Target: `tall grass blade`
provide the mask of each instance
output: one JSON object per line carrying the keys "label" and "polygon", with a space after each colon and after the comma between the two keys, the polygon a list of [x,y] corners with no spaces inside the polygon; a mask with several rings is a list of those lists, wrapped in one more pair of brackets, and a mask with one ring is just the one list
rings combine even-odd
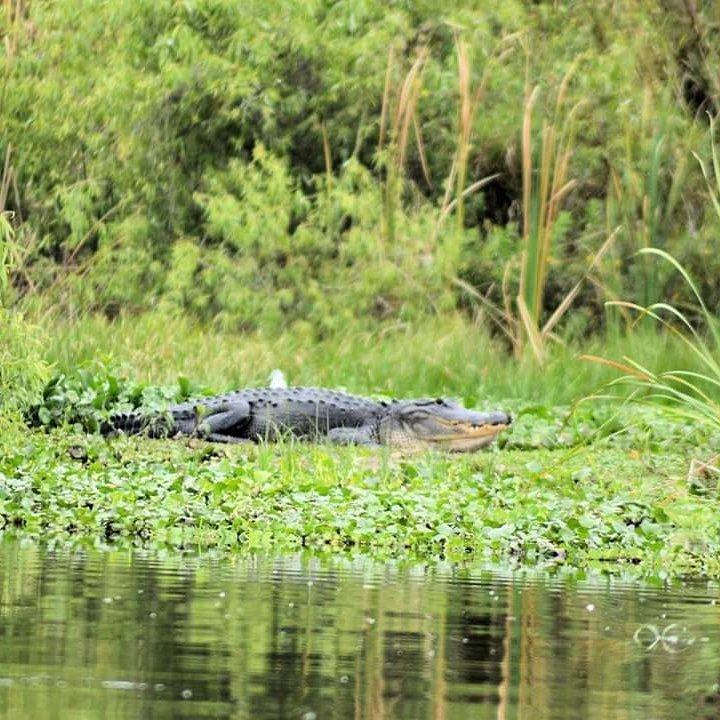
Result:
{"label": "tall grass blade", "polygon": [[572,288],[541,328],[541,320],[544,309],[545,294],[556,235],[557,224],[563,202],[577,185],[576,180],[568,177],[575,140],[577,115],[583,103],[577,103],[568,111],[564,108],[570,82],[577,64],[577,60],[565,74],[557,90],[552,120],[543,120],[536,138],[533,129],[533,115],[539,98],[539,86],[526,90],[522,127],[522,208],[523,224],[519,287],[516,305],[519,317],[516,354],[521,355],[525,341],[532,346],[534,355],[539,361],[545,354],[543,346],[551,336],[552,330],[567,312],[580,289],[581,285],[612,242],[613,233],[598,252],[590,267],[578,284]]}
{"label": "tall grass blade", "polygon": [[595,255],[585,274],[566,295],[547,321],[543,327],[540,336],[543,341],[547,338],[553,329],[569,309],[580,290],[584,282],[588,277],[593,268],[597,266],[606,252],[611,246],[618,234],[619,228],[617,228],[608,237]]}
{"label": "tall grass blade", "polygon": [[[411,129],[414,129],[420,155],[424,157],[422,138],[415,116],[422,83],[422,74],[428,54],[427,48],[422,47],[404,78],[394,103],[392,99],[394,94],[392,81],[394,57],[392,47],[389,53],[381,113],[378,155],[385,167],[384,202],[384,238],[387,245],[394,245],[396,237],[396,212],[399,205],[402,188],[402,178]],[[381,244],[380,253],[384,254],[385,246]]]}
{"label": "tall grass blade", "polygon": [[534,356],[538,363],[542,363],[545,357],[545,350],[542,338],[533,319],[522,295],[519,295],[517,301],[521,321]]}

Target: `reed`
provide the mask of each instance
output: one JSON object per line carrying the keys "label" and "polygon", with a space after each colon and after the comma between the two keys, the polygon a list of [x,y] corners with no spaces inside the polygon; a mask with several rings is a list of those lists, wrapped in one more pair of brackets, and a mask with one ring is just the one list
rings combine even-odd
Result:
{"label": "reed", "polygon": [[[655,110],[656,94],[646,87],[639,120],[627,121],[623,143],[624,151],[619,161],[611,167],[606,207],[609,222],[622,227],[619,243],[629,255],[642,248],[655,247],[667,250],[670,228],[681,204],[683,191],[687,188],[688,171],[687,152],[681,148],[672,148],[663,118]],[[629,272],[630,289],[645,307],[658,300],[662,289],[659,265],[640,253]],[[617,274],[610,273],[606,278],[616,295],[620,296],[624,289]]]}
{"label": "reed", "polygon": [[445,184],[445,193],[440,206],[435,227],[432,245],[436,246],[447,219],[455,213],[455,229],[446,231],[444,235],[444,251],[442,256],[445,268],[444,274],[456,284],[463,285],[456,275],[465,227],[465,202],[468,197],[476,193],[501,176],[501,173],[494,173],[467,184],[468,171],[474,139],[475,119],[495,67],[512,53],[517,36],[513,34],[505,37],[486,61],[479,79],[473,88],[472,82],[473,66],[467,43],[456,33],[455,40],[458,74],[458,103],[455,152]]}
{"label": "reed", "polygon": [[456,215],[458,231],[462,232],[464,225],[464,196],[474,117],[482,91],[484,87],[484,82],[479,83],[477,90],[473,93],[471,89],[471,67],[466,42],[456,38],[456,44],[458,67],[458,81],[459,97],[456,164]]}
{"label": "reed", "polygon": [[522,129],[522,205],[523,227],[519,290],[516,302],[518,315],[516,347],[520,354],[528,342],[539,361],[544,357],[544,342],[552,327],[540,327],[544,296],[552,254],[556,225],[564,200],[576,185],[576,180],[569,177],[570,162],[573,154],[577,115],[582,103],[576,103],[568,112],[565,107],[568,87],[576,66],[575,63],[565,75],[557,92],[553,120],[543,120],[539,137],[533,138],[533,114],[540,92],[539,86],[526,90]]}
{"label": "reed", "polygon": [[427,168],[422,137],[416,115],[418,101],[422,85],[422,74],[429,51],[424,47],[420,48],[415,59],[399,87],[394,87],[393,79],[395,72],[394,50],[391,46],[389,53],[382,102],[378,148],[378,160],[385,170],[385,181],[383,191],[383,229],[382,236],[384,243],[379,250],[383,256],[387,246],[394,246],[396,238],[396,215],[402,192],[402,175],[405,165],[411,132],[414,131],[418,149],[423,167]]}
{"label": "reed", "polygon": [[[620,228],[609,229],[605,239],[592,258],[585,272],[543,323],[544,300],[553,253],[553,245],[559,241],[558,222],[565,200],[578,182],[569,176],[575,141],[578,115],[585,102],[579,101],[568,109],[567,104],[568,90],[577,62],[568,69],[558,88],[552,118],[543,120],[539,131],[535,130],[533,117],[541,90],[540,86],[526,87],[522,121],[522,234],[519,256],[510,259],[506,264],[503,282],[503,308],[498,307],[466,282],[454,277],[454,282],[479,303],[487,318],[509,339],[517,358],[524,357],[528,348],[537,363],[544,364],[548,355],[548,341],[558,338],[553,331],[571,307],[583,284],[588,280],[616,239]],[[468,156],[463,149],[469,142],[469,135],[464,134],[467,124],[461,122],[455,172],[463,173],[462,159]],[[494,179],[495,175],[477,182],[462,192],[458,182],[458,198],[446,204],[448,211],[457,205],[461,207],[463,196]],[[472,116],[478,104],[468,105],[468,91],[461,93],[461,117]],[[519,287],[514,302],[510,295],[510,279],[519,262]],[[461,79],[465,77],[466,53],[459,44],[458,53]],[[461,87],[467,87],[467,82],[461,80]],[[476,90],[475,99],[482,94]]]}
{"label": "reed", "polygon": [[[583,284],[613,243],[617,235],[617,229],[610,231],[589,264],[588,269],[543,323],[544,300],[553,253],[553,245],[559,241],[558,224],[564,201],[577,184],[576,180],[570,177],[570,165],[575,143],[578,115],[585,102],[579,101],[567,109],[568,88],[577,65],[576,61],[561,80],[555,99],[554,111],[551,119],[543,119],[539,132],[534,129],[533,115],[540,95],[540,86],[526,87],[522,126],[522,230],[519,287],[514,306],[508,295],[507,282],[504,288],[505,301],[503,311],[495,313],[505,325],[505,332],[512,342],[516,357],[522,357],[529,346],[535,360],[541,364],[546,360],[548,340],[555,338],[553,331],[572,305]],[[509,264],[505,274],[506,280],[512,268]]]}
{"label": "reed", "polygon": [[[644,305],[628,301],[613,301],[608,303],[636,313],[641,317],[649,317],[678,340],[686,349],[684,366],[659,372],[650,369],[647,362],[627,355],[620,362],[593,355],[584,355],[584,359],[614,368],[623,374],[609,383],[609,386],[621,386],[628,390],[628,400],[658,401],[669,407],[674,414],[696,423],[720,430],[720,324],[715,314],[709,309],[692,277],[677,259],[661,248],[647,247],[639,250],[639,254],[666,263],[681,276],[694,302],[684,309],[665,301],[659,301]],[[713,140],[711,154],[713,170],[712,175],[704,162],[696,155],[707,184],[710,203],[720,219],[720,161],[716,144]],[[715,122],[711,118],[710,125],[711,141],[715,136]]]}

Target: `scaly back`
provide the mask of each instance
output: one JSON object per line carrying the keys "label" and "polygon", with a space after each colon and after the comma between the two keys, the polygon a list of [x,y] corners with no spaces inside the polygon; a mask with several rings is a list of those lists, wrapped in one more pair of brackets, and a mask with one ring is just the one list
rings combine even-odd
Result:
{"label": "scaly back", "polygon": [[385,414],[387,403],[379,402],[363,397],[323,388],[301,387],[285,388],[257,388],[245,389],[209,398],[201,398],[170,407],[169,411],[180,426],[195,419],[197,406],[201,406],[210,412],[217,412],[235,403],[247,403],[249,407],[248,423],[241,434],[246,437],[272,439],[287,432],[299,437],[311,437],[319,433],[323,434],[336,427],[358,427]]}

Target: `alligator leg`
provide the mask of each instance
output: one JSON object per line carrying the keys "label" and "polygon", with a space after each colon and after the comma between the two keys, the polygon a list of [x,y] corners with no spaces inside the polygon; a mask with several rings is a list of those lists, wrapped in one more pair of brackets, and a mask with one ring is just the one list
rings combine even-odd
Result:
{"label": "alligator leg", "polygon": [[251,412],[249,403],[241,401],[241,403],[225,406],[217,411],[202,418],[197,426],[196,433],[199,437],[217,442],[238,442],[244,440],[239,432],[249,421]]}
{"label": "alligator leg", "polygon": [[337,444],[353,444],[362,445],[370,447],[380,447],[380,445],[373,436],[373,428],[368,425],[357,427],[340,427],[329,430],[327,436],[330,442]]}
{"label": "alligator leg", "polygon": [[251,439],[238,437],[235,436],[217,433],[211,433],[211,434],[202,436],[204,441],[233,444],[252,444],[253,442]]}

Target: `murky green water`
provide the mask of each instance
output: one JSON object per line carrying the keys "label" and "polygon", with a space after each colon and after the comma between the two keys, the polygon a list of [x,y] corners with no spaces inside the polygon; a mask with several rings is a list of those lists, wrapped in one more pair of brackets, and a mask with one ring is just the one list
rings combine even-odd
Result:
{"label": "murky green water", "polygon": [[446,719],[671,718],[719,717],[720,713],[720,611],[717,588],[690,583],[670,591],[600,579],[585,581],[444,567],[405,567],[345,561],[326,563],[300,558],[249,561],[146,556],[124,552],[55,553],[7,542],[0,544],[0,717],[16,720],[60,718],[288,718],[298,720],[360,718]]}

